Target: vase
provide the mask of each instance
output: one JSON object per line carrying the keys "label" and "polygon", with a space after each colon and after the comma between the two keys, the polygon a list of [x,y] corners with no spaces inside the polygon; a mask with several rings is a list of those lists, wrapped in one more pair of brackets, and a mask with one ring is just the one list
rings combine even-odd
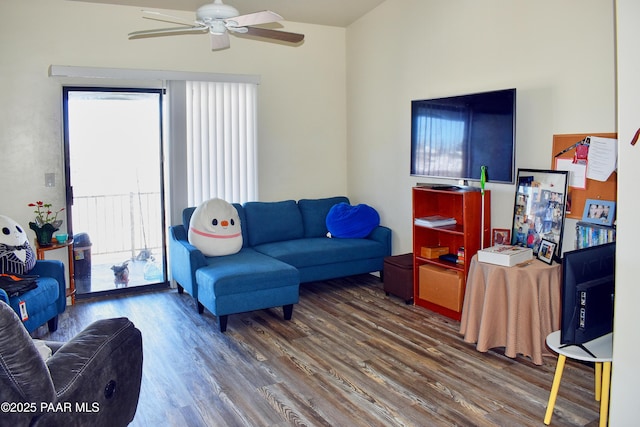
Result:
{"label": "vase", "polygon": [[50,223],[46,223],[40,226],[39,226],[34,222],[29,222],[29,227],[35,232],[37,241],[40,247],[44,247],[51,246],[53,233],[59,228]]}

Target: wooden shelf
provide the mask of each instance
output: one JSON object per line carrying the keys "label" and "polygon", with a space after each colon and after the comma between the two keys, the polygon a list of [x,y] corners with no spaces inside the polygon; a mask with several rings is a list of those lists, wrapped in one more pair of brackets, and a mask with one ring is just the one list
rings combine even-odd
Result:
{"label": "wooden shelf", "polygon": [[463,226],[458,224],[454,225],[435,227],[431,227],[418,224],[413,224],[417,227],[429,229],[434,230],[445,233],[460,234],[460,235],[464,234],[464,228]]}
{"label": "wooden shelf", "polygon": [[441,260],[437,259],[431,259],[425,258],[418,256],[417,259],[420,264],[431,264],[443,268],[461,271],[465,272],[464,264],[460,264]]}
{"label": "wooden shelf", "polygon": [[[415,304],[447,316],[456,320],[460,320],[466,280],[471,260],[484,242],[484,246],[489,246],[491,221],[490,216],[490,191],[485,191],[484,200],[484,226],[482,222],[483,198],[480,189],[468,188],[444,190],[425,186],[413,187],[413,212],[414,300]],[[420,256],[422,247],[435,247],[438,246],[448,247],[449,253],[457,254],[459,247],[465,247],[465,262],[460,264],[441,260],[439,258],[431,259]],[[458,279],[452,284],[433,283],[433,287],[428,280],[422,290],[420,280],[421,266],[436,267],[437,271],[455,273]],[[456,218],[456,225],[438,227],[427,227],[415,224],[415,218],[437,215]],[[446,301],[440,304],[443,294]]]}

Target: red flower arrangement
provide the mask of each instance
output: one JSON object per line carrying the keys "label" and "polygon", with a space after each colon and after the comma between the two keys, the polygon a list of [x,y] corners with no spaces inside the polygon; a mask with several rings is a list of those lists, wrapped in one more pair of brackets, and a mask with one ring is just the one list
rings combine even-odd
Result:
{"label": "red flower arrangement", "polygon": [[48,223],[54,225],[55,222],[59,221],[61,222],[57,224],[58,228],[62,221],[57,219],[58,214],[64,210],[64,207],[56,211],[55,212],[51,210],[52,204],[48,203],[45,203],[41,201],[37,201],[36,203],[29,203],[28,206],[37,208],[33,211],[36,215],[35,222],[40,227]]}

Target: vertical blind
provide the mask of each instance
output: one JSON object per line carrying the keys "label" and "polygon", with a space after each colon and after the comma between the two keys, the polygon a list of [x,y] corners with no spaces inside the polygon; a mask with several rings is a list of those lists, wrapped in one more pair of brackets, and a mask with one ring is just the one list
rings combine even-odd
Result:
{"label": "vertical blind", "polygon": [[252,83],[207,82],[186,81],[187,182],[189,206],[196,206],[211,198],[220,198],[232,203],[242,203],[257,199],[257,85]]}

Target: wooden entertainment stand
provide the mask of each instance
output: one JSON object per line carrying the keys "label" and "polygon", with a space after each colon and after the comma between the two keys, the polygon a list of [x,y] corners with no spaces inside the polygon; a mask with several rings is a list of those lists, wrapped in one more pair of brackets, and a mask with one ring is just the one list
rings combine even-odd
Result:
{"label": "wooden entertainment stand", "polygon": [[[490,246],[491,217],[490,219],[491,203],[490,191],[486,190],[483,196],[479,188],[450,186],[450,187],[424,185],[412,188],[413,208],[414,299],[416,305],[435,311],[456,320],[460,320],[467,276],[472,258],[481,247],[482,235],[484,233],[484,247]],[[460,248],[464,248],[464,261],[460,263],[442,260],[436,256],[432,258],[423,248],[434,248],[447,247],[449,253],[456,255]],[[423,218],[436,215],[453,218],[457,221],[455,225],[436,227],[426,227],[415,223],[416,218]],[[484,222],[482,213],[484,206]]]}

